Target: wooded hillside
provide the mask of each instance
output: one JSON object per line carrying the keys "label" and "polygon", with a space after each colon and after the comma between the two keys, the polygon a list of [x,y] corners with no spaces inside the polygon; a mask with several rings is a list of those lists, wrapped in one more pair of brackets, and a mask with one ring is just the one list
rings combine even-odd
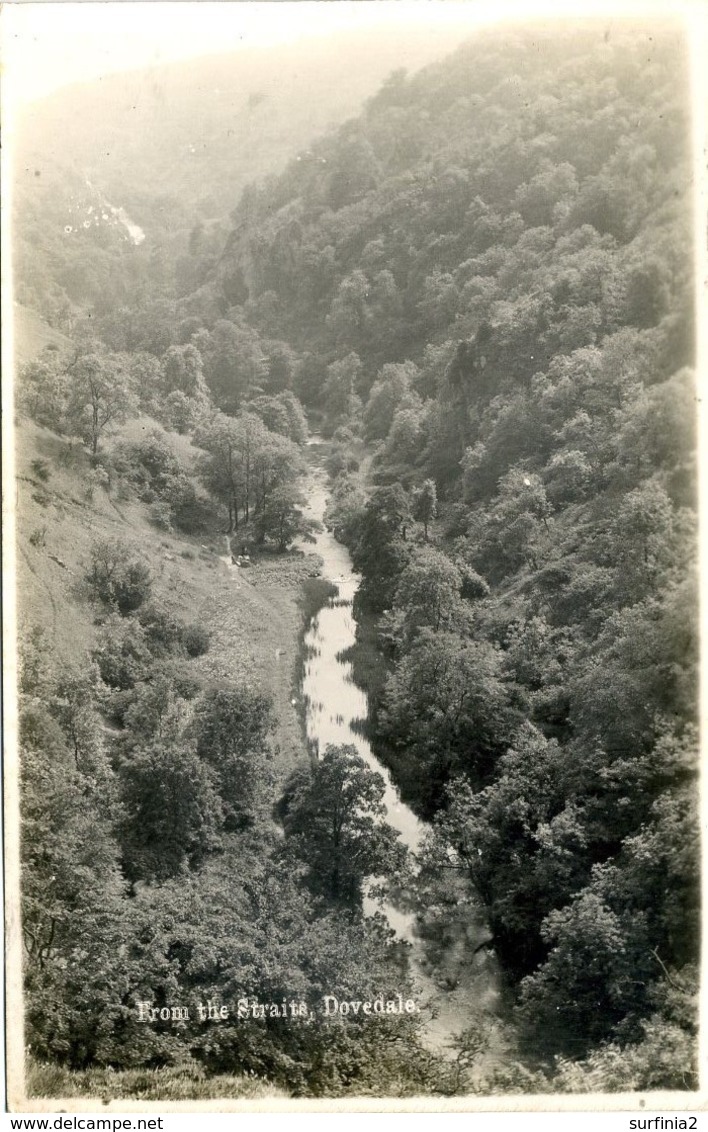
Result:
{"label": "wooded hillside", "polygon": [[[483,900],[509,996],[502,1020],[476,1016],[455,1047],[455,1067],[426,1050],[414,1022],[393,1019],[377,1031],[338,1020],[336,1032],[274,1024],[223,1027],[219,1041],[195,1027],[141,1029],[131,1012],[136,991],[164,1004],[205,987],[215,994],[375,994],[410,975],[383,919],[362,915],[362,888],[377,856],[391,877],[408,868],[380,804],[380,787],[347,747],[303,768],[277,750],[272,698],[249,682],[202,670],[212,639],[172,610],[145,554],[103,537],[84,547],[78,600],[97,622],[76,671],[61,671],[31,631],[24,644],[25,839],[28,1024],[34,1055],[71,1068],[186,1066],[191,1073],[257,1073],[296,1095],[695,1089],[700,918],[697,759],[697,574],[692,176],[686,45],[674,27],[590,23],[490,30],[420,73],[393,72],[359,115],[295,153],[280,172],[246,185],[228,223],[210,225],[209,189],[172,242],[156,196],[136,216],[146,240],[134,247],[112,226],[88,255],[65,258],[58,239],[42,251],[57,266],[47,287],[25,275],[26,292],[67,335],[22,370],[17,410],[52,435],[27,475],[36,506],[52,506],[52,481],[71,493],[45,454],[50,452],[107,507],[123,493],[148,524],[185,540],[234,536],[272,567],[306,528],[300,491],[308,426],[327,438],[331,493],[327,517],[363,578],[355,602],[361,644],[354,668],[369,691],[368,735],[410,804],[433,826],[409,882],[424,907],[440,904],[453,871]],[[354,793],[343,843],[314,815]],[[490,1030],[503,1035],[503,1056],[485,1062]],[[41,553],[48,532],[38,523],[28,555]]]}
{"label": "wooded hillside", "polygon": [[[422,814],[436,815],[441,847],[452,844],[489,906],[496,942],[517,993],[516,1019],[531,1041],[605,1067],[627,1041],[647,1059],[672,1060],[687,1020],[698,946],[696,785],[695,477],[691,188],[686,72],[681,45],[671,34],[593,29],[490,34],[416,76],[392,75],[362,116],[296,158],[283,175],[244,192],[227,248],[210,284],[217,296],[238,284],[244,316],[262,334],[280,333],[303,355],[298,388],[307,403],[325,407],[324,425],[341,448],[330,518],[350,544],[364,578],[359,597],[362,615],[376,615],[389,669],[374,705],[373,734]],[[372,490],[365,499],[348,453],[357,434],[375,446]]]}

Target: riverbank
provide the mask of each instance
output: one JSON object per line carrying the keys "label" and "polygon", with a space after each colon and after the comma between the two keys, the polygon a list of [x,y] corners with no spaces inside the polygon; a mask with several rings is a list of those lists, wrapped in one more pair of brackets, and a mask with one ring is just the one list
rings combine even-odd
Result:
{"label": "riverbank", "polygon": [[307,756],[298,697],[298,676],[301,659],[301,642],[304,626],[317,605],[326,599],[327,587],[312,574],[318,569],[318,559],[293,552],[256,557],[249,568],[243,569],[229,564],[222,559],[209,610],[205,612],[208,625],[214,633],[212,644],[212,675],[226,677],[233,674],[229,667],[236,640],[239,667],[245,669],[245,679],[272,695],[276,724],[273,737],[276,749],[276,775],[282,780]]}
{"label": "riverbank", "polygon": [[[431,877],[428,869],[415,873],[389,894],[383,905],[367,897],[364,904],[367,915],[383,911],[391,929],[408,949],[408,966],[417,986],[421,1012],[420,1040],[430,1051],[454,1059],[459,1053],[459,1038],[472,1028],[484,1035],[491,1056],[496,1056],[500,1042],[496,1019],[501,1003],[500,975],[482,903],[463,874]],[[367,738],[370,688],[367,676],[380,681],[382,659],[376,650],[373,624],[365,626],[368,662],[362,664],[361,628],[353,614],[360,578],[354,573],[348,549],[325,528],[321,528],[313,545],[321,562],[322,579],[334,583],[338,593],[315,614],[306,630],[303,642],[302,700],[309,748],[322,753],[328,744],[353,746],[371,769],[383,778],[386,821],[398,831],[402,842],[414,856],[421,850],[429,826],[406,804],[400,786]],[[325,470],[324,449],[311,445],[312,471],[308,488],[308,516],[321,524],[331,490]]]}
{"label": "riverbank", "polygon": [[[245,681],[272,695],[277,723],[274,735],[276,777],[282,781],[308,755],[296,703],[300,646],[304,623],[321,597],[311,587],[322,590],[324,584],[315,577],[320,565],[311,553],[259,554],[248,569],[235,568],[226,554],[224,534],[194,536],[156,529],[145,504],[101,487],[87,490],[88,457],[48,430],[24,422],[17,430],[17,557],[18,615],[20,627],[42,626],[46,651],[60,665],[72,669],[87,665],[98,638],[95,610],[81,588],[95,542],[120,538],[122,544],[136,552],[151,571],[153,599],[171,615],[198,625],[211,634],[208,653],[189,662],[189,672],[200,681]],[[47,483],[36,481],[32,466],[38,461],[50,462],[52,473]]]}

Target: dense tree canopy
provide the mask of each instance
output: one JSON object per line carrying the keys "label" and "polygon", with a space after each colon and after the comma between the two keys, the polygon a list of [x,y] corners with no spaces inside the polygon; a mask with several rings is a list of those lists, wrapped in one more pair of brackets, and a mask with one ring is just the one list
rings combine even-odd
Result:
{"label": "dense tree canopy", "polygon": [[298,856],[307,863],[313,889],[322,892],[331,900],[349,905],[360,901],[363,882],[368,878],[400,874],[406,850],[397,841],[398,834],[383,820],[386,812],[383,804],[384,782],[382,776],[371,771],[354,747],[329,747],[312,770],[303,771],[291,785],[286,796],[284,820],[285,833]]}

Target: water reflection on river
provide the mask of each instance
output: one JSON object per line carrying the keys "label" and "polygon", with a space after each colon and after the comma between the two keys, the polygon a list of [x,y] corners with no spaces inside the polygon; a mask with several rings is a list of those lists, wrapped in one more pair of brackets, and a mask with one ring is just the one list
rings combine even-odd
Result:
{"label": "water reflection on river", "polygon": [[[431,1048],[445,1049],[453,1036],[471,1025],[482,1010],[494,1011],[499,993],[499,972],[494,954],[485,944],[490,936],[478,898],[463,875],[452,871],[442,879],[433,903],[426,899],[425,907],[417,907],[411,892],[392,898],[382,908],[393,931],[410,945],[410,969],[419,987],[425,1016],[424,1038]],[[358,725],[368,717],[367,694],[355,684],[347,652],[356,642],[356,626],[351,605],[361,578],[353,572],[349,552],[324,526],[316,535],[315,544],[301,544],[303,550],[317,553],[323,561],[323,577],[336,584],[338,593],[313,617],[304,637],[304,668],[301,690],[305,707],[307,737],[314,751],[323,752],[328,744],[354,746],[370,767],[384,778],[387,819],[413,854],[420,846],[427,827],[402,800],[388,770],[379,762]],[[327,478],[311,447],[313,468],[308,489],[307,517],[322,522],[327,499]],[[364,905],[366,913],[381,910],[381,905],[367,898]]]}
{"label": "water reflection on river", "polygon": [[[352,744],[372,768],[384,777],[386,784],[384,803],[388,812],[387,821],[399,832],[404,843],[414,852],[419,846],[424,832],[424,825],[403,801],[387,769],[378,762],[368,742],[357,727],[357,721],[366,721],[368,713],[367,694],[354,683],[351,662],[343,655],[356,641],[356,627],[352,606],[360,578],[353,572],[349,552],[327,529],[317,533],[314,549],[323,559],[323,575],[337,586],[338,593],[313,618],[305,636],[305,664],[302,691],[306,707],[307,736],[314,749],[323,752],[327,745]],[[327,494],[324,472],[318,471],[313,476],[312,488],[309,494],[309,517],[322,520]]]}

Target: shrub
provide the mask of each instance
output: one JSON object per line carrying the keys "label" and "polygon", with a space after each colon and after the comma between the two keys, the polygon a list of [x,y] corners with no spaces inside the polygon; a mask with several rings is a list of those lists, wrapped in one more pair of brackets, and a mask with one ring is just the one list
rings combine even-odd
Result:
{"label": "shrub", "polygon": [[188,534],[204,533],[212,529],[215,524],[219,522],[220,517],[218,511],[210,501],[198,497],[194,491],[191,497],[186,496],[177,504],[172,504],[173,518],[173,523],[176,528]]}
{"label": "shrub", "polygon": [[152,581],[149,565],[136,558],[131,558],[130,551],[116,539],[106,539],[94,543],[91,552],[91,566],[86,579],[96,598],[108,605],[115,607],[124,616],[139,609],[150,596]]}
{"label": "shrub", "polygon": [[43,483],[48,482],[51,474],[51,469],[47,461],[40,458],[36,458],[31,463],[31,469],[35,477]]}
{"label": "shrub", "polygon": [[46,543],[46,527],[35,528],[30,535],[29,538],[30,545],[36,548],[43,548]]}
{"label": "shrub", "polygon": [[116,603],[121,614],[126,615],[137,610],[149,596],[152,582],[149,566],[145,563],[136,560],[128,564],[124,572],[115,582],[114,590]]}
{"label": "shrub", "polygon": [[99,643],[92,656],[97,664],[102,681],[110,688],[120,692],[126,692],[133,688],[135,684],[144,679],[149,671],[152,659],[143,628],[135,619],[125,622],[116,617],[109,620],[104,627]]}
{"label": "shrub", "polygon": [[186,624],[164,607],[152,602],[141,608],[137,618],[144,631],[146,642],[153,656],[179,653],[183,650],[189,657],[197,657],[205,654],[209,650],[211,635],[208,629],[198,624]]}
{"label": "shrub", "polygon": [[85,480],[84,497],[88,502],[93,502],[95,491],[98,488],[108,491],[110,484],[110,477],[108,471],[101,464],[95,464],[88,473]]}
{"label": "shrub", "polygon": [[162,530],[171,531],[172,529],[173,514],[172,509],[169,503],[163,500],[159,500],[152,503],[149,510],[150,520],[155,526]]}
{"label": "shrub", "polygon": [[192,624],[184,627],[182,635],[182,642],[187,653],[190,657],[195,658],[203,655],[207,653],[209,649],[211,640],[211,632],[202,625]]}
{"label": "shrub", "polygon": [[152,602],[142,607],[138,615],[138,619],[144,630],[146,642],[151,652],[158,655],[177,651],[182,646],[185,627],[183,623],[164,608]]}
{"label": "shrub", "polygon": [[192,512],[195,505],[196,495],[194,486],[185,467],[173,451],[166,437],[158,429],[138,442],[123,442],[115,447],[112,459],[113,467],[124,483],[130,484],[140,499],[151,506],[151,520],[163,529],[171,529],[173,523],[189,528],[193,519]]}

